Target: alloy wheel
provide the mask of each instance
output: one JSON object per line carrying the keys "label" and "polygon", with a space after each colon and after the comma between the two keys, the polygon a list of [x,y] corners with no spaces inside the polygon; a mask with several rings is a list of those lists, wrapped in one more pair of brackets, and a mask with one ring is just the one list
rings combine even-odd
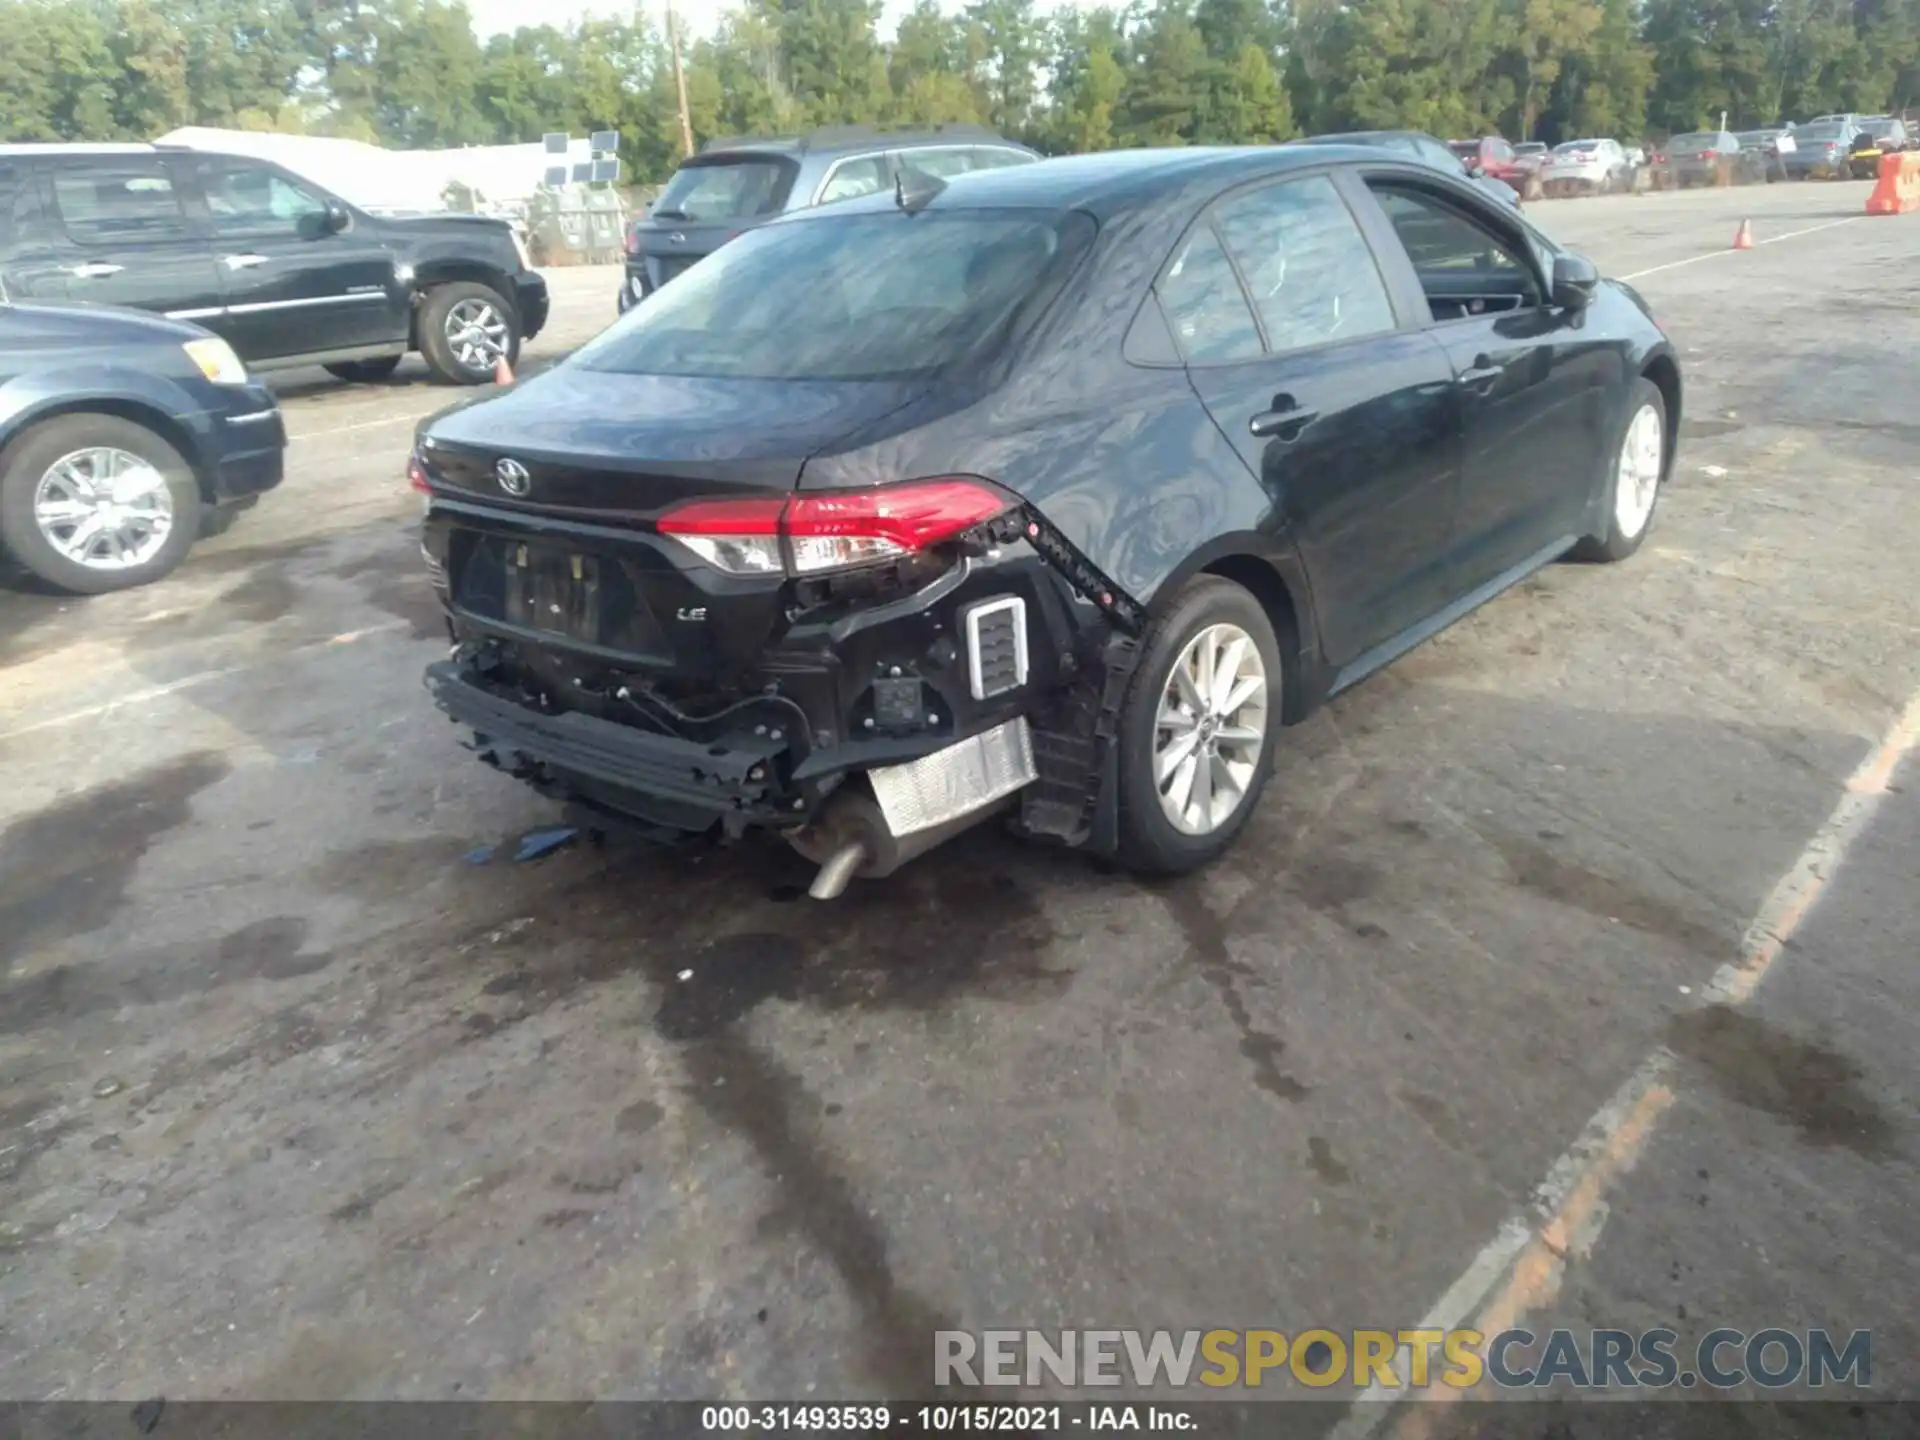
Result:
{"label": "alloy wheel", "polygon": [[55,461],[42,475],[34,490],[33,514],[41,534],[59,555],[90,570],[128,570],[151,561],[165,544],[174,524],[173,496],[166,475],[136,454],[113,447],[94,447],[72,452]]}
{"label": "alloy wheel", "polygon": [[1156,714],[1153,762],[1156,789],[1166,818],[1183,834],[1209,835],[1229,822],[1243,804],[1262,757],[1268,724],[1268,684],[1259,648],[1248,633],[1231,623],[1216,623],[1201,630],[1179,653],[1165,682]]}
{"label": "alloy wheel", "polygon": [[1653,405],[1644,403],[1636,413],[1627,428],[1618,459],[1615,498],[1615,524],[1621,536],[1630,540],[1638,536],[1647,524],[1654,507],[1664,463],[1664,437],[1661,417]]}
{"label": "alloy wheel", "polygon": [[460,365],[475,373],[490,371],[508,354],[510,334],[507,321],[494,304],[478,298],[461,299],[449,308],[443,329],[451,352]]}

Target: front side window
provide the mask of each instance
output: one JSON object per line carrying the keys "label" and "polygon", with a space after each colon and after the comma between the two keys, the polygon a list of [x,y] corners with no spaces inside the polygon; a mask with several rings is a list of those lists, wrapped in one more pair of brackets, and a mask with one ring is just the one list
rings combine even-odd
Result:
{"label": "front side window", "polygon": [[872,194],[885,187],[889,178],[886,156],[872,156],[844,161],[838,165],[822,191],[818,203],[824,205]]}
{"label": "front side window", "polygon": [[1414,188],[1380,183],[1371,186],[1413,265],[1435,320],[1448,320],[1541,304],[1541,296],[1533,268],[1509,241],[1463,209]]}
{"label": "front side window", "polygon": [[1042,216],[1022,211],[936,211],[913,215],[891,212],[790,220],[750,231],[719,249],[628,314],[568,361],[591,370],[623,374],[776,380],[885,380],[934,374],[966,357],[978,360],[1029,308],[1041,305],[1060,274],[1089,243],[1096,226],[1084,215]]}
{"label": "front side window", "polygon": [[186,239],[189,231],[169,173],[158,160],[116,159],[106,163],[93,163],[56,169],[53,176],[54,201],[63,226],[71,239],[82,244],[113,244]]}
{"label": "front side window", "polygon": [[1229,199],[1218,207],[1218,224],[1228,250],[1243,276],[1272,351],[1284,352],[1393,330],[1396,323],[1388,292],[1356,221],[1331,181],[1322,175],[1266,186]]}
{"label": "front side window", "polygon": [[223,237],[316,238],[326,233],[326,201],[311,190],[264,166],[241,164],[209,164],[202,168],[202,190],[217,233]]}

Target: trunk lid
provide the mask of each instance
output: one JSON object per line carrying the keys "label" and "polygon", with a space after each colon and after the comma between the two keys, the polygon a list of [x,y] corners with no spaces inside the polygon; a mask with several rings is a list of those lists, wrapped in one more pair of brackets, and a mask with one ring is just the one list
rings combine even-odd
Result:
{"label": "trunk lid", "polygon": [[[925,381],[830,381],[727,379],[619,374],[572,366],[534,378],[492,399],[445,414],[425,430],[435,482],[491,504],[626,526],[647,526],[665,510],[684,501],[793,490],[806,459],[838,438],[876,422],[925,390]],[[524,493],[502,487],[495,466],[509,458],[528,472]]]}
{"label": "trunk lid", "polygon": [[687,501],[791,493],[808,457],[844,434],[871,425],[925,389],[925,383],[712,379],[612,374],[569,365],[490,400],[446,413],[426,427],[421,450],[437,501],[428,534],[456,611],[507,636],[601,660],[613,668],[672,680],[677,694],[698,695],[755,666],[784,619],[784,574],[733,576],[703,564],[683,545],[653,529],[662,513]]}

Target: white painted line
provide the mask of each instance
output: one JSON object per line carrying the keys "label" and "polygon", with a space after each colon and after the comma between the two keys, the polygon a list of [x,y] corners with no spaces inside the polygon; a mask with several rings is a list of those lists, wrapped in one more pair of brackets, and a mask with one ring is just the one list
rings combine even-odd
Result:
{"label": "white painted line", "polygon": [[[1584,1255],[1597,1239],[1608,1215],[1604,1191],[1634,1162],[1645,1140],[1671,1101],[1676,1059],[1664,1046],[1655,1049],[1587,1122],[1578,1138],[1548,1171],[1526,1212],[1509,1217],[1420,1323],[1440,1331],[1469,1327],[1488,1333],[1515,1324],[1528,1310],[1554,1297],[1567,1255]],[[1736,959],[1719,966],[1701,994],[1703,1004],[1737,1005],[1751,997],[1839,871],[1850,848],[1885,800],[1897,769],[1920,747],[1920,695],[1918,691],[1849,778],[1841,799],[1791,867],[1769,893],[1743,937]],[[1395,1386],[1374,1382],[1330,1434],[1330,1440],[1368,1440],[1397,1413],[1393,1402],[1410,1397],[1438,1402],[1462,1398],[1459,1391],[1433,1388],[1412,1392],[1407,1346],[1394,1360]],[[1402,1431],[1411,1435],[1425,1434],[1425,1406],[1414,1406]]]}
{"label": "white painted line", "polygon": [[408,621],[390,621],[272,653],[247,663],[200,672],[172,682],[129,692],[101,703],[0,733],[0,742],[42,730],[98,718],[122,709],[144,704],[271,663],[276,663],[302,651],[341,646],[370,636],[408,628]]}
{"label": "white painted line", "polygon": [[443,407],[436,406],[432,409],[387,417],[380,419],[318,429],[289,435],[289,444],[357,431],[415,422]]}
{"label": "white painted line", "polygon": [[[1630,273],[1616,278],[1629,282],[1651,275],[1735,253],[1730,247],[1724,250],[1711,251]],[[1801,236],[1851,224],[1867,217],[1862,214],[1807,227],[1756,241],[1756,247],[1776,243]]]}

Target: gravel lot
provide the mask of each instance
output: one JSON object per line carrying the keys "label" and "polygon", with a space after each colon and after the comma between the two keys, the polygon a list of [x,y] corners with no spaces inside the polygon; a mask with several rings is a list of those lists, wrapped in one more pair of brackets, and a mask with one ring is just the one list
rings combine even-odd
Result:
{"label": "gravel lot", "polygon": [[[795,898],[806,868],[772,845],[690,860],[584,845],[521,865],[511,848],[555,810],[472,760],[423,696],[419,672],[444,649],[401,472],[412,420],[449,400],[412,360],[389,387],[356,388],[301,374],[282,387],[293,441],[288,482],[161,586],[89,602],[0,593],[0,1398],[864,1397],[923,1393],[936,1326],[1412,1326],[1437,1303],[1650,1052],[1676,1056],[1674,1117],[1612,1194],[1611,1218],[1546,1307],[1567,1323],[1641,1325],[1679,1310],[1706,1324],[1874,1327],[1876,1392],[1920,1395],[1910,1214],[1917,1155],[1915,766],[1755,1003],[1730,1020],[1699,995],[1920,685],[1920,495],[1914,488],[1920,351],[1920,217],[1865,219],[1863,183],[1542,203],[1540,223],[1641,287],[1683,351],[1689,395],[1682,453],[1647,548],[1625,567],[1555,566],[1292,731],[1262,813],[1227,864],[1184,883],[1153,887],[981,831],[829,906]],[[613,273],[552,271],[556,315],[526,361],[559,355],[613,317]],[[1761,244],[1728,250],[1743,216]]]}

